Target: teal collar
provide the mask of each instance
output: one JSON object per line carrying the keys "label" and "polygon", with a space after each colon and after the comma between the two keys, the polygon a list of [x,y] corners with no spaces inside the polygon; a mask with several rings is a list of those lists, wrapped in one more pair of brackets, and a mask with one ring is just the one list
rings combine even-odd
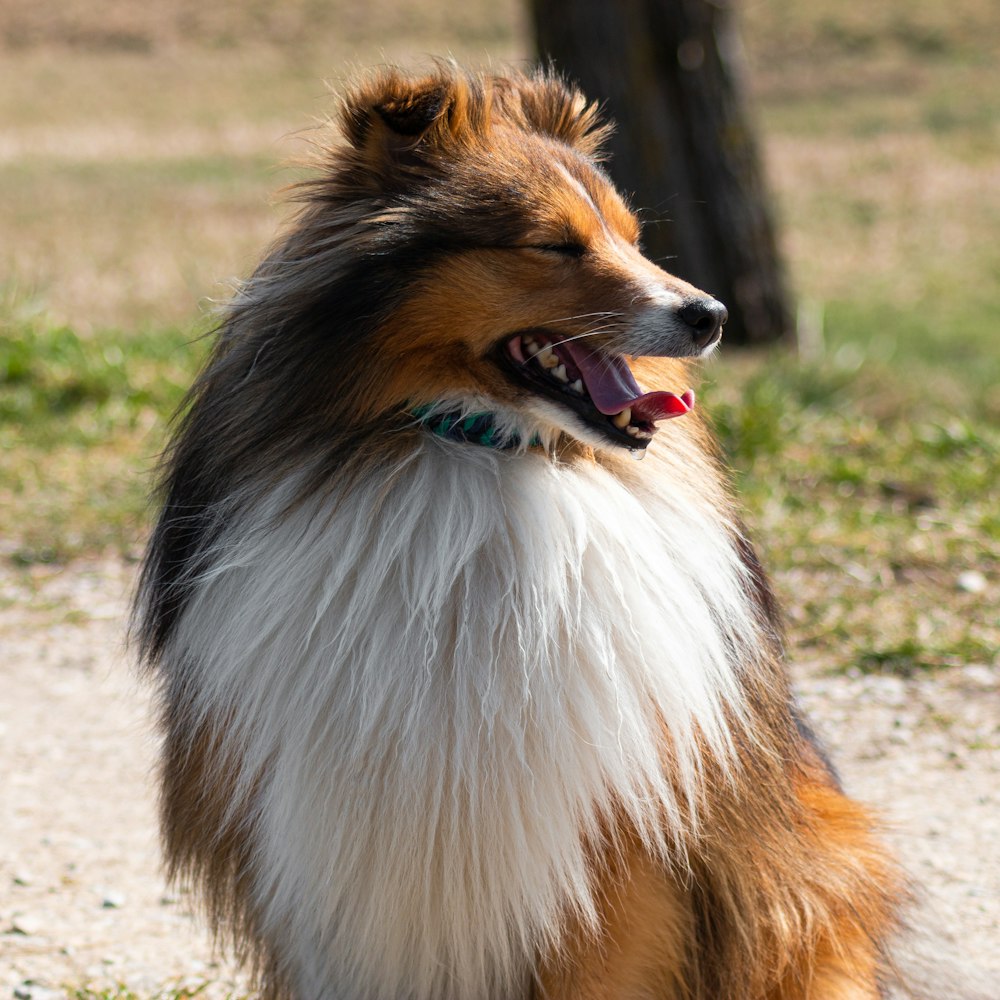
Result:
{"label": "teal collar", "polygon": [[[521,447],[522,440],[519,434],[501,431],[496,424],[494,414],[487,411],[467,413],[460,410],[440,411],[431,404],[410,409],[409,413],[434,435],[450,441],[475,444],[499,450],[512,450]],[[541,445],[541,439],[536,435],[530,439],[529,446]]]}

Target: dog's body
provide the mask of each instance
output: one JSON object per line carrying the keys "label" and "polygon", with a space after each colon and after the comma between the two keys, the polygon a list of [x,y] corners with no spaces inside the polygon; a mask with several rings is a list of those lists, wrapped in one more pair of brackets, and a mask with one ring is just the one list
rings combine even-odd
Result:
{"label": "dog's body", "polygon": [[782,662],[777,614],[763,574],[733,512],[710,440],[687,394],[639,390],[628,367],[650,386],[686,387],[685,362],[715,344],[725,315],[717,303],[647,262],[636,249],[637,224],[594,161],[601,132],[582,98],[548,77],[471,78],[445,67],[418,81],[387,73],[358,88],[344,103],[345,144],[330,149],[323,175],[305,187],[303,213],[235,300],[167,458],[163,512],[147,556],[137,616],[143,652],[162,682],[165,726],[163,821],[172,873],[200,883],[216,926],[258,963],[266,996],[313,1000],[640,1000],[876,1000],[886,976],[884,944],[895,925],[903,886],[862,809],[842,795],[792,703]]}

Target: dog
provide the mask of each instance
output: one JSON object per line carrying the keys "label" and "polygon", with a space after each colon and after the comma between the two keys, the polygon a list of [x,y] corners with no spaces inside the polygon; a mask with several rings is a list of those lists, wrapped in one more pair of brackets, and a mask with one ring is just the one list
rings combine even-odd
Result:
{"label": "dog", "polygon": [[198,886],[212,925],[254,971],[265,1000],[876,1000],[892,976],[887,944],[899,925],[908,887],[865,808],[846,797],[793,698],[783,660],[780,612],[736,510],[712,436],[691,391],[691,362],[716,348],[727,316],[723,305],[643,257],[637,218],[603,172],[600,149],[607,132],[596,107],[551,73],[480,75],[443,63],[418,76],[387,68],[356,82],[320,140],[316,175],[295,188],[298,213],[226,309],[211,356],[190,392],[162,466],[160,515],[144,561],[134,618],[141,659],[157,680],[162,711],[162,829],[171,877]]}

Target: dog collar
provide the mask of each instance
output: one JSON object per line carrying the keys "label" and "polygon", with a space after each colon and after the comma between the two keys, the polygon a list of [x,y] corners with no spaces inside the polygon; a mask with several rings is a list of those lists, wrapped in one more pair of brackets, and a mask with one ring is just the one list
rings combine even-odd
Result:
{"label": "dog collar", "polygon": [[[430,404],[412,409],[408,412],[434,435],[449,441],[475,444],[499,450],[512,450],[520,447],[523,441],[517,433],[502,432],[496,424],[494,414],[487,411],[468,413],[458,410],[442,412]],[[542,443],[536,434],[529,442],[529,446],[536,446]]]}

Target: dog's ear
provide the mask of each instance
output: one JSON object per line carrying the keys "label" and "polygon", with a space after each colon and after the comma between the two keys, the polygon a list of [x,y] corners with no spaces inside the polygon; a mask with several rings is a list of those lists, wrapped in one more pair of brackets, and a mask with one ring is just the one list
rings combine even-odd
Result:
{"label": "dog's ear", "polygon": [[344,103],[342,121],[347,139],[360,158],[359,166],[370,173],[372,179],[385,181],[402,172],[409,173],[426,163],[430,154],[448,131],[447,120],[455,101],[454,89],[447,80],[439,77],[408,78],[394,71],[381,74],[348,96]]}
{"label": "dog's ear", "polygon": [[550,66],[529,77],[520,77],[515,81],[523,114],[532,127],[571,146],[580,152],[595,159],[602,159],[601,150],[612,129],[610,124],[602,121],[598,104],[589,102],[579,90],[562,79]]}
{"label": "dog's ear", "polygon": [[423,135],[441,116],[445,109],[448,95],[446,85],[436,81],[425,88],[412,90],[399,96],[392,96],[372,108],[393,135],[411,139]]}

